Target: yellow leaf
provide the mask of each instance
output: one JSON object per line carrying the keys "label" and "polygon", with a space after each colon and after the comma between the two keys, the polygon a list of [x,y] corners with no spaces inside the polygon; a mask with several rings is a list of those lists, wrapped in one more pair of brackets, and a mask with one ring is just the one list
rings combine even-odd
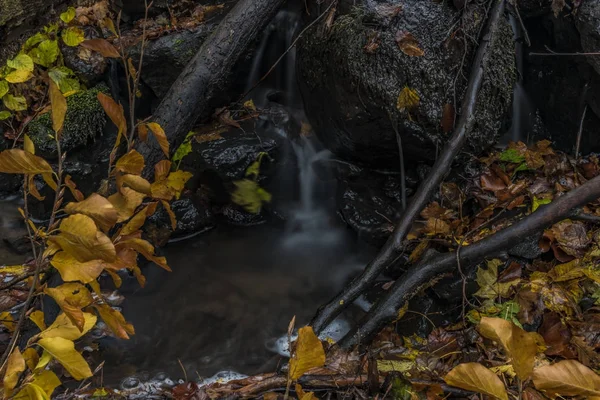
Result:
{"label": "yellow leaf", "polygon": [[30,71],[22,69],[18,69],[13,71],[7,75],[5,76],[5,80],[11,83],[22,83],[28,81],[31,77],[32,79],[33,75]]}
{"label": "yellow leaf", "polygon": [[128,58],[127,61],[127,67],[130,75],[133,80],[135,80],[137,76],[137,72],[133,64],[133,60],[130,58]]}
{"label": "yellow leaf", "polygon": [[120,233],[122,235],[128,235],[133,233],[139,230],[144,224],[147,217],[151,216],[155,212],[157,204],[158,203],[154,202],[148,205],[141,210],[133,216],[121,230]]}
{"label": "yellow leaf", "polygon": [[494,397],[500,400],[508,400],[508,395],[504,385],[500,379],[491,371],[479,363],[464,363],[458,365],[453,369],[444,377],[444,381],[449,385],[484,394]]}
{"label": "yellow leaf", "polygon": [[115,225],[118,219],[118,215],[117,211],[111,202],[104,197],[93,192],[87,199],[79,202],[71,202],[65,207],[65,211],[69,214],[83,214],[93,219],[96,224],[104,231],[107,231]]}
{"label": "yellow leaf", "polygon": [[408,371],[412,369],[416,364],[414,360],[377,360],[377,369],[381,372],[399,372],[403,373]]}
{"label": "yellow leaf", "polygon": [[151,184],[145,179],[137,175],[127,174],[122,177],[122,182],[125,186],[129,187],[137,192],[142,193],[147,195],[151,195]]}
{"label": "yellow leaf", "polygon": [[52,121],[53,129],[60,139],[60,133],[62,130],[67,110],[67,104],[66,99],[54,81],[50,79],[49,82],[49,95],[52,109]]}
{"label": "yellow leaf", "polygon": [[482,336],[501,343],[511,359],[516,375],[523,381],[529,378],[533,370],[534,363],[537,352],[537,345],[535,340],[530,334],[511,322],[500,318],[483,317],[478,327],[478,329]]}
{"label": "yellow leaf", "polygon": [[29,347],[30,348],[26,348],[23,354],[27,367],[31,370],[35,370],[37,364],[38,364],[39,360],[39,356],[35,348]]}
{"label": "yellow leaf", "polygon": [[69,282],[78,281],[85,284],[95,281],[101,274],[105,266],[106,262],[102,260],[93,260],[85,262],[80,262],[71,255],[64,251],[60,251],[52,258],[51,262],[52,266],[58,270],[64,282]]}
{"label": "yellow leaf", "polygon": [[412,89],[407,86],[405,86],[401,91],[398,97],[396,106],[398,110],[403,111],[412,109],[418,106],[420,102],[420,98],[418,94],[415,89]]}
{"label": "yellow leaf", "polygon": [[3,381],[4,387],[4,393],[6,397],[10,396],[10,395],[17,384],[19,379],[20,374],[26,369],[25,361],[18,347],[15,347],[13,351],[8,358],[6,370]]}
{"label": "yellow leaf", "polygon": [[118,58],[120,57],[119,53],[115,47],[109,42],[105,39],[89,39],[81,43],[81,46],[88,49],[98,52],[104,57],[109,58]]}
{"label": "yellow leaf", "polygon": [[124,115],[124,111],[122,106],[118,104],[110,97],[101,92],[99,92],[97,96],[100,103],[108,116],[118,129],[118,135],[125,134],[127,131],[127,125],[126,120]]}
{"label": "yellow leaf", "polygon": [[[43,370],[33,376],[33,381],[20,391],[15,398],[15,400],[29,400],[33,399],[37,400],[46,399],[50,399],[56,387],[60,386],[61,382],[55,373],[49,370]],[[29,386],[34,386],[33,391]]]}
{"label": "yellow leaf", "polygon": [[[9,92],[9,87],[8,83],[4,80],[0,80],[0,99]],[[7,118],[2,118],[5,119]],[[10,113],[9,114],[10,116]]]}
{"label": "yellow leaf", "polygon": [[42,370],[43,369],[48,365],[51,360],[52,362],[52,356],[48,352],[44,350],[41,357],[39,357],[39,360],[37,364],[34,369],[36,371]]}
{"label": "yellow leaf", "polygon": [[475,294],[475,296],[488,299],[495,299],[499,297],[509,297],[512,287],[519,283],[519,278],[508,282],[498,282],[498,267],[503,264],[499,259],[494,259],[487,262],[487,269],[478,268],[476,274],[476,281],[480,288]]}
{"label": "yellow leaf", "polygon": [[101,259],[110,262],[115,261],[116,255],[114,246],[108,237],[103,233],[97,230],[96,223],[89,217],[82,214],[74,214],[62,220],[59,228],[61,234],[50,237],[49,241],[57,244],[65,251],[81,262],[92,261],[90,260]]}
{"label": "yellow leaf", "polygon": [[244,108],[246,108],[252,111],[256,111],[256,107],[252,99],[250,99],[243,103]]}
{"label": "yellow leaf", "polygon": [[52,173],[52,168],[44,159],[20,149],[9,149],[11,150],[6,150],[0,153],[0,172],[6,173],[27,174],[35,174]]}
{"label": "yellow leaf", "polygon": [[122,222],[128,220],[134,213],[137,207],[142,204],[143,199],[147,196],[142,193],[139,193],[131,189],[124,187],[122,187],[120,192],[118,192],[107,198],[113,205],[117,211],[118,215],[118,219],[117,222]]}
{"label": "yellow leaf", "polygon": [[23,111],[27,110],[27,103],[25,97],[21,96],[14,96],[10,94],[6,94],[2,99],[4,104],[9,110],[16,111]]}
{"label": "yellow leaf", "polygon": [[126,154],[121,157],[116,163],[114,170],[129,174],[140,175],[144,168],[145,164],[143,156],[135,150],[131,150]]}
{"label": "yellow leaf", "polygon": [[34,322],[37,327],[42,331],[46,329],[46,325],[44,319],[44,314],[42,311],[36,310],[29,315],[29,319],[33,322]]}
{"label": "yellow leaf", "polygon": [[313,392],[306,392],[305,393],[300,384],[295,384],[295,389],[297,396],[299,400],[317,400],[319,399],[315,396]]}
{"label": "yellow leaf", "polygon": [[600,396],[600,377],[594,371],[574,360],[564,360],[554,364],[541,367],[536,369],[533,374],[533,383],[538,390],[545,391],[549,396],[554,397],[557,395],[564,396],[582,396],[593,397]]}
{"label": "yellow leaf", "polygon": [[83,312],[81,309],[91,304],[93,301],[91,294],[86,287],[79,283],[65,283],[55,288],[47,288],[43,291],[45,293],[53,298],[73,324],[78,328],[81,333],[84,329],[86,320]]}
{"label": "yellow leaf", "polygon": [[170,188],[174,190],[176,198],[178,199],[185,186],[187,182],[193,175],[188,172],[179,170],[169,174],[167,178],[167,183]]}
{"label": "yellow leaf", "polygon": [[123,339],[129,339],[129,335],[135,334],[134,326],[129,323],[127,323],[123,315],[119,311],[115,310],[108,305],[104,304],[102,305],[95,305],[94,307],[96,308],[102,319],[116,336]]}
{"label": "yellow leaf", "polygon": [[83,194],[77,189],[76,185],[72,180],[70,175],[67,175],[64,181],[65,184],[69,189],[74,198],[78,201],[82,201],[84,198]]}
{"label": "yellow leaf", "polygon": [[97,317],[93,314],[86,312],[82,313],[84,321],[83,330],[81,330],[73,324],[70,318],[64,313],[59,314],[52,325],[39,334],[40,338],[46,338],[61,337],[70,340],[76,340],[80,338],[95,326],[97,319]]}
{"label": "yellow leaf", "polygon": [[166,157],[169,158],[169,143],[165,133],[162,127],[158,123],[154,122],[147,123],[148,128],[152,131],[155,137]]}
{"label": "yellow leaf", "polygon": [[38,344],[57,360],[58,360],[74,379],[79,380],[91,377],[92,373],[88,365],[82,355],[77,352],[72,341],[59,337],[55,337],[53,338],[46,338],[38,340]]}
{"label": "yellow leaf", "polygon": [[7,311],[3,311],[5,312],[0,313],[0,322],[11,332],[13,332],[15,328],[15,322],[13,317],[11,313]]}
{"label": "yellow leaf", "polygon": [[313,368],[320,367],[325,364],[325,353],[321,342],[315,334],[311,326],[306,326],[299,329],[296,349],[289,363],[289,378],[295,381],[301,377],[304,373]]}
{"label": "yellow leaf", "polygon": [[41,195],[38,190],[34,180],[35,176],[33,175],[28,175],[26,176],[27,180],[27,190],[28,190],[30,195],[31,195],[35,198],[40,201],[44,200],[45,196],[41,196]]}
{"label": "yellow leaf", "polygon": [[14,58],[6,61],[6,65],[11,68],[18,70],[23,70],[33,72],[34,68],[34,63],[31,57],[26,54],[21,53]]}
{"label": "yellow leaf", "polygon": [[82,30],[76,27],[68,27],[62,31],[62,37],[65,44],[69,46],[74,47],[81,43],[85,40],[84,33]]}
{"label": "yellow leaf", "polygon": [[270,202],[272,197],[270,193],[261,188],[256,181],[249,179],[245,179],[233,182],[236,187],[235,191],[232,194],[232,201],[241,206],[247,211],[251,213],[257,214],[261,211],[263,203],[267,203]]}
{"label": "yellow leaf", "polygon": [[141,254],[147,259],[155,263],[167,271],[171,271],[171,269],[168,265],[165,257],[159,257],[154,255],[154,248],[148,241],[138,238],[130,238],[117,243],[116,246],[118,250],[125,249],[131,249],[136,251]]}
{"label": "yellow leaf", "polygon": [[71,7],[69,7],[66,11],[60,14],[60,18],[63,22],[68,23],[72,21],[75,17],[76,16],[76,12],[75,8]]}
{"label": "yellow leaf", "polygon": [[31,140],[29,136],[26,133],[24,136],[24,150],[29,153],[31,154],[35,154],[35,148],[34,144]]}

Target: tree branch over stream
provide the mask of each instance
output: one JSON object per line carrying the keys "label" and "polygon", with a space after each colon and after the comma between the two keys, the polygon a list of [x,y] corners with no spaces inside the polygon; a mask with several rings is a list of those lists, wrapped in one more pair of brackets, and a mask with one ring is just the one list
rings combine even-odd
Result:
{"label": "tree branch over stream", "polygon": [[321,331],[344,309],[350,304],[363,292],[372,286],[378,276],[387,268],[398,260],[403,250],[403,241],[410,230],[414,221],[450,170],[452,163],[466,141],[475,121],[475,110],[479,91],[483,83],[485,70],[491,57],[490,51],[493,40],[498,36],[504,9],[504,0],[491,0],[495,3],[490,14],[486,28],[480,40],[480,44],[472,66],[470,78],[461,109],[461,115],[455,130],[427,177],[422,182],[417,192],[411,200],[392,234],[378,254],[366,267],[362,274],[356,278],[340,293],[332,300],[321,308],[311,324],[317,333]]}
{"label": "tree branch over stream", "polygon": [[[188,132],[198,119],[208,116],[212,111],[210,102],[223,88],[234,66],[252,42],[263,30],[285,0],[240,0],[221,22],[217,28],[205,41],[198,52],[182,72],[159,105],[154,114],[154,119],[165,130],[172,153],[179,146]],[[149,177],[152,173],[154,165],[163,158],[162,150],[154,139],[149,139],[148,143],[139,143],[138,150],[146,160],[145,176]]]}

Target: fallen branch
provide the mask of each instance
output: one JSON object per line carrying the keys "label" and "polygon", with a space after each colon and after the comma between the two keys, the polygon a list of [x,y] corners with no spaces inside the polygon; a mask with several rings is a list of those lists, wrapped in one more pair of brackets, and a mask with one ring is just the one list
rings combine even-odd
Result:
{"label": "fallen branch", "polygon": [[542,206],[538,210],[509,227],[504,229],[473,244],[462,248],[458,257],[455,253],[442,254],[423,264],[412,266],[409,270],[396,280],[395,284],[388,290],[384,297],[377,302],[366,316],[359,323],[359,328],[352,329],[340,342],[340,347],[347,348],[369,341],[383,326],[398,317],[398,310],[425,287],[435,281],[437,277],[456,268],[459,262],[463,268],[475,265],[486,257],[491,257],[518,244],[524,238],[534,234],[555,223],[570,216],[573,210],[600,198],[600,175],[556,199],[548,205]]}
{"label": "fallen branch", "polygon": [[[235,64],[255,38],[260,34],[285,0],[240,0],[230,11],[217,28],[205,41],[200,49],[179,76],[155,111],[153,118],[164,130],[167,136],[171,153],[177,149],[198,118],[206,117],[212,113],[210,101],[223,89]],[[144,176],[149,177],[152,173],[154,167],[164,156],[160,147],[154,138],[138,144],[138,151],[145,157],[146,165]]]}
{"label": "fallen branch", "polygon": [[426,179],[422,182],[417,192],[408,205],[393,233],[379,253],[367,266],[361,275],[356,278],[340,293],[332,300],[321,308],[311,324],[317,333],[322,331],[339,313],[356,299],[362,292],[371,287],[380,273],[399,259],[403,249],[403,241],[410,229],[415,219],[420,213],[450,169],[451,164],[463,146],[475,121],[474,117],[478,94],[483,82],[484,71],[489,61],[491,44],[498,35],[504,8],[504,0],[491,0],[496,3],[489,17],[488,23],[473,63],[471,74],[461,110],[461,116],[454,132]]}

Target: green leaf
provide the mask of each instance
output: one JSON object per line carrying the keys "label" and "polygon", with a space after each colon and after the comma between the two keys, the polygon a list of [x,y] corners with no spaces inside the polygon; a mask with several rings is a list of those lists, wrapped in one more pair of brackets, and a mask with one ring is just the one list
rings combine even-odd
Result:
{"label": "green leaf", "polygon": [[195,134],[195,131],[189,131],[181,145],[177,149],[172,158],[172,162],[178,166],[182,159],[189,154],[192,150],[192,146],[191,141]]}
{"label": "green leaf", "polygon": [[553,199],[549,198],[539,198],[535,196],[534,195],[532,202],[532,212],[534,212],[542,205],[546,205],[551,203]]}
{"label": "green leaf", "polygon": [[516,149],[512,148],[510,148],[502,152],[499,156],[499,160],[501,161],[519,164],[525,161],[525,157],[519,153]]}
{"label": "green leaf", "polygon": [[269,155],[265,152],[260,152],[257,157],[256,159],[246,170],[245,176],[250,179],[257,180],[260,172],[260,168],[263,157]]}
{"label": "green leaf", "polygon": [[78,45],[85,40],[84,33],[82,30],[76,27],[70,27],[62,31],[62,37],[65,44],[69,46],[73,47]]}
{"label": "green leaf", "polygon": [[28,54],[20,53],[16,57],[12,59],[7,61],[8,66],[17,70],[23,70],[27,71],[32,72],[34,68],[34,63],[30,56],[26,55]]}
{"label": "green leaf", "polygon": [[44,32],[47,33],[57,33],[59,29],[59,27],[58,23],[53,23],[44,27]]}
{"label": "green leaf", "polygon": [[27,105],[26,100],[23,96],[14,96],[10,94],[6,94],[2,99],[4,104],[9,110],[16,111],[23,111],[27,109]]}
{"label": "green leaf", "polygon": [[45,67],[50,67],[56,60],[59,54],[59,49],[57,40],[44,40],[35,48],[30,51],[29,54],[35,63]]}
{"label": "green leaf", "polygon": [[75,8],[71,7],[69,7],[66,11],[60,14],[60,19],[64,22],[68,24],[70,22],[74,19],[76,15],[76,11]]}
{"label": "green leaf", "polygon": [[3,110],[4,111],[0,111],[0,121],[6,120],[7,119],[11,117],[12,115],[9,111]]}
{"label": "green leaf", "polygon": [[7,81],[3,80],[1,81],[0,82],[0,100],[9,90],[9,86]]}
{"label": "green leaf", "polygon": [[232,195],[232,201],[241,206],[247,211],[251,213],[257,214],[260,212],[263,203],[267,203],[271,201],[271,194],[259,186],[258,183],[253,180],[247,179],[233,182],[236,188]]}
{"label": "green leaf", "polygon": [[75,78],[70,78],[75,75],[72,70],[63,66],[51,68],[48,73],[51,79],[57,84],[63,94],[72,91],[80,90],[80,85],[79,81]]}
{"label": "green leaf", "polygon": [[27,40],[23,46],[23,48],[26,52],[32,48],[41,42],[48,39],[47,35],[40,32],[36,34],[27,39]]}

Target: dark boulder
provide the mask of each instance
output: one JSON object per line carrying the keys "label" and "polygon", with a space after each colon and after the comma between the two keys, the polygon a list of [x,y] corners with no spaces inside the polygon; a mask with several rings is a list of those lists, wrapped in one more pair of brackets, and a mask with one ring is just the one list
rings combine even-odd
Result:
{"label": "dark boulder", "polygon": [[[395,120],[402,138],[406,157],[411,160],[434,160],[436,151],[449,135],[442,132],[441,123],[444,105],[461,102],[476,45],[472,38],[477,38],[485,19],[486,9],[471,2],[463,11],[462,18],[456,8],[444,2],[414,0],[392,1],[346,1],[339,2],[333,24],[320,24],[306,33],[299,43],[298,62],[299,81],[308,117],[320,140],[337,155],[350,160],[380,167],[398,167],[398,153],[395,135],[391,120]],[[475,116],[476,123],[470,135],[468,151],[477,153],[494,142],[500,132],[502,118],[509,108],[512,98],[512,90],[516,77],[512,33],[508,22],[503,21],[500,34],[492,38],[492,60],[487,70]],[[414,89],[420,99],[418,106],[408,111],[397,109],[398,96],[405,87]],[[423,57],[406,55],[399,47],[396,39],[410,40],[411,35],[424,53]],[[328,3],[315,4],[310,12],[313,17],[323,12]]]}
{"label": "dark boulder", "polygon": [[154,229],[168,228],[172,233],[171,238],[190,235],[214,227],[213,215],[208,205],[203,202],[198,196],[193,197],[188,197],[173,201],[170,206],[176,218],[177,224],[175,230],[172,230],[170,219],[166,210],[162,208],[148,219],[148,222],[155,225]]}

